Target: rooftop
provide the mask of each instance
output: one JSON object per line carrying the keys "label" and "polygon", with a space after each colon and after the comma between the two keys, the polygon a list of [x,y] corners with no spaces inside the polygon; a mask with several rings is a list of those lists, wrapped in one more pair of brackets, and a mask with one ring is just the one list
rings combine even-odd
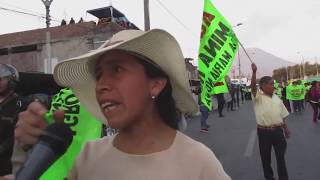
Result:
{"label": "rooftop", "polygon": [[[0,47],[3,47],[2,48],[14,45],[21,45],[37,43],[44,43],[46,39],[46,28],[41,28],[43,29],[37,29],[26,31],[4,34],[0,35]],[[96,28],[96,26],[95,22],[91,21],[90,22],[86,22],[68,25],[62,26],[50,27],[49,30],[51,34],[51,39],[61,39],[75,37],[84,36],[86,35],[94,29]]]}

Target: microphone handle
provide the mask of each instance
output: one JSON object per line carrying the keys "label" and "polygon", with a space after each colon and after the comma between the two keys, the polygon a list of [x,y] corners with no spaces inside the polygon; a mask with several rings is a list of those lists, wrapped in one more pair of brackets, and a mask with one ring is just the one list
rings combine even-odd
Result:
{"label": "microphone handle", "polygon": [[33,149],[27,160],[17,173],[15,177],[16,180],[38,180],[43,173],[47,170],[58,157],[56,155],[52,150],[48,144],[42,141],[40,141]]}

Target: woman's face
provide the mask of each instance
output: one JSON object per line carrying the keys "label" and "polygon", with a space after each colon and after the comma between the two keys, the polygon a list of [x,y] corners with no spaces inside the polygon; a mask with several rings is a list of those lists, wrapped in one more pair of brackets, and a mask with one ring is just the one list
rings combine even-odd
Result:
{"label": "woman's face", "polygon": [[102,112],[107,119],[110,126],[114,128],[121,129],[125,128],[138,120],[144,119],[154,106],[152,96],[157,96],[164,87],[166,81],[162,79],[151,79],[145,74],[144,67],[139,63],[137,58],[133,56],[120,51],[110,51],[103,55],[97,62],[95,70],[96,74],[96,97]]}

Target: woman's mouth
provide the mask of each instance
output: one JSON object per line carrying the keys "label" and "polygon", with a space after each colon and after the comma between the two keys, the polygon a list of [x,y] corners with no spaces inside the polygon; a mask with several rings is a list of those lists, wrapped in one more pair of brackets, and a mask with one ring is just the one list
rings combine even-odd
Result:
{"label": "woman's mouth", "polygon": [[101,104],[101,108],[106,112],[108,112],[112,111],[117,108],[120,104],[119,103],[111,102],[106,102]]}

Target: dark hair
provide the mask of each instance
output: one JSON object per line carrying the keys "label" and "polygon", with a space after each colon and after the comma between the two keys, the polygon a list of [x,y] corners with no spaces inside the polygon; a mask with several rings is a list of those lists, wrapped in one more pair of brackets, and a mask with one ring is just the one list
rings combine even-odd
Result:
{"label": "dark hair", "polygon": [[316,86],[317,82],[318,81],[312,81],[311,84],[312,87]]}
{"label": "dark hair", "polygon": [[265,84],[266,84],[273,79],[272,77],[268,76],[264,76],[260,79],[259,84],[260,88]]}
{"label": "dark hair", "polygon": [[141,57],[137,56],[135,56],[139,59],[138,61],[140,64],[144,66],[144,70],[146,74],[149,78],[163,78],[167,79],[167,81],[166,85],[162,91],[155,100],[156,107],[160,115],[160,116],[168,126],[174,129],[178,129],[178,124],[180,120],[178,110],[177,112],[175,101],[172,96],[172,87],[170,81],[168,77],[162,70],[158,68],[154,65],[144,60],[143,61]]}

